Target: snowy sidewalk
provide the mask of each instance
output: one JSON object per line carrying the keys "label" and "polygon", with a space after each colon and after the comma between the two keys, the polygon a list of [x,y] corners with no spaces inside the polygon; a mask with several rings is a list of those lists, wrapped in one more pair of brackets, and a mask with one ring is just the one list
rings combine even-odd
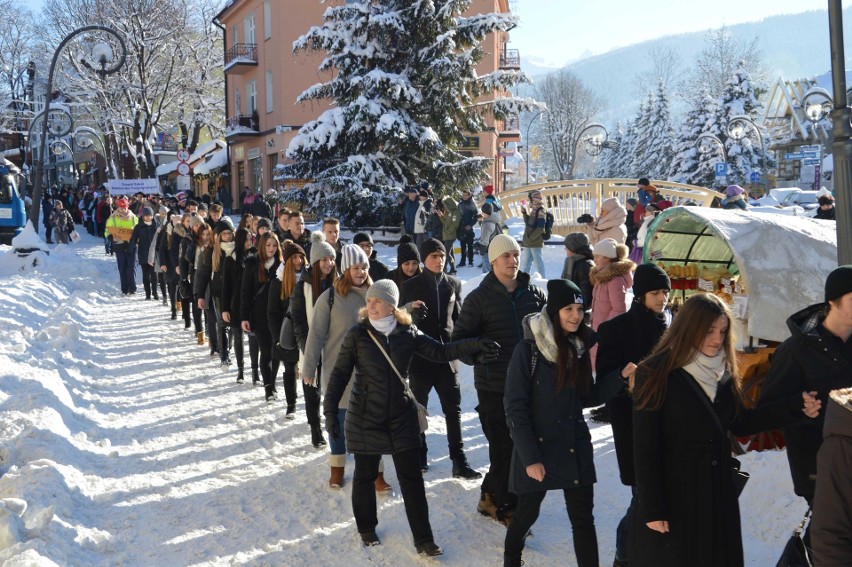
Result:
{"label": "snowy sidewalk", "polygon": [[[170,321],[168,309],[140,294],[127,298],[120,296],[114,258],[105,256],[100,241],[86,235],[77,246],[54,248],[36,269],[19,270],[23,263],[0,247],[0,446],[0,561],[4,565],[256,565],[321,566],[341,564],[398,566],[435,563],[416,557],[400,496],[379,497],[379,547],[363,548],[357,539],[351,511],[349,486],[336,493],[327,489],[327,453],[312,448],[300,393],[296,420],[284,420],[285,404],[266,405],[260,389],[234,383],[235,370],[224,372],[180,321]],[[435,541],[445,549],[442,565],[490,566],[500,562],[505,528],[475,513],[479,483],[451,479],[443,419],[433,394],[429,435],[431,469],[425,476]],[[802,509],[792,495],[784,454],[748,455],[743,465],[753,476],[743,497],[744,535],[749,565],[769,565]],[[591,424],[598,474],[595,513],[603,565],[611,561],[616,527],[630,493],[619,483],[609,427]],[[548,496],[524,557],[528,565],[572,564],[573,558],[569,524],[559,494]],[[471,369],[464,366],[461,373],[465,443],[472,466],[484,471],[488,454],[476,414]],[[478,283],[479,270],[461,270],[467,292]],[[547,251],[548,271],[557,272],[561,250]],[[393,266],[394,249],[380,246],[379,254]],[[390,458],[386,460],[388,482],[398,487]],[[351,458],[345,478],[351,481]]]}

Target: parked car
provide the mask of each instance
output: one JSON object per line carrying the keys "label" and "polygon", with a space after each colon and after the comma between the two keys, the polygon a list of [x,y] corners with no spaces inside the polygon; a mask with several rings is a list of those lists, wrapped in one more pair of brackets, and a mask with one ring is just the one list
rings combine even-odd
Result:
{"label": "parked car", "polygon": [[819,208],[818,200],[819,196],[819,191],[800,191],[788,194],[781,203],[781,207],[788,207],[794,205],[800,206],[808,212]]}

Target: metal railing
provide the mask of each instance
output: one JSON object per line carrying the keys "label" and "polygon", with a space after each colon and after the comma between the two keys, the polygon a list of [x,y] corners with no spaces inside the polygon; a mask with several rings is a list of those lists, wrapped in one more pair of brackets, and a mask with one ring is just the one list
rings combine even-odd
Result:
{"label": "metal railing", "polygon": [[226,130],[228,135],[243,132],[257,133],[259,131],[258,120],[258,116],[256,115],[239,115],[228,117],[227,121]]}
{"label": "metal railing", "polygon": [[520,53],[518,49],[507,49],[500,53],[500,69],[520,69],[521,65]]}
{"label": "metal railing", "polygon": [[234,44],[231,48],[226,50],[224,64],[227,67],[232,64],[241,63],[247,63],[256,65],[258,61],[257,56],[257,44]]}
{"label": "metal railing", "polygon": [[[628,198],[637,196],[636,179],[578,179],[553,181],[525,186],[497,194],[501,202],[504,217],[522,217],[522,201],[528,200],[528,191],[537,190],[541,192],[545,206],[554,216],[553,233],[563,235],[575,231],[586,232],[585,225],[578,225],[576,219],[583,214],[590,214],[597,218],[600,213],[600,205],[603,200],[614,196],[623,206]],[[709,207],[715,197],[724,198],[724,194],[702,187],[671,182],[655,180],[651,182],[662,196],[676,206],[692,203],[698,206]]]}

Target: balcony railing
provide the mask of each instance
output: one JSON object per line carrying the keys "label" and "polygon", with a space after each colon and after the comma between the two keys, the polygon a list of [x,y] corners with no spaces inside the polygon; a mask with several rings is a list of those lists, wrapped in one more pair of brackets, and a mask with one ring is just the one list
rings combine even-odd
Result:
{"label": "balcony railing", "polygon": [[255,135],[259,133],[258,114],[251,115],[238,115],[227,118],[226,136],[243,135]]}
{"label": "balcony railing", "polygon": [[227,70],[229,67],[242,64],[254,66],[258,65],[257,52],[257,44],[235,44],[225,52],[225,69]]}
{"label": "balcony railing", "polygon": [[505,49],[500,55],[500,69],[521,69],[521,63],[520,54],[518,49]]}
{"label": "balcony railing", "polygon": [[507,117],[503,122],[503,126],[500,130],[500,132],[512,132],[512,133],[520,131],[520,119],[518,115]]}

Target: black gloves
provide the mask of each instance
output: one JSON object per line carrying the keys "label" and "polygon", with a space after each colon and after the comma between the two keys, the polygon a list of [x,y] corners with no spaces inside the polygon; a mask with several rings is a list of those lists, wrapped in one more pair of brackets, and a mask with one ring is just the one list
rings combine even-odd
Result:
{"label": "black gloves", "polygon": [[341,435],[340,424],[337,415],[330,415],[326,414],[326,430],[331,438],[335,440],[339,439]]}
{"label": "black gloves", "polygon": [[487,338],[480,338],[478,341],[479,353],[474,356],[474,364],[486,364],[494,361],[499,357],[500,346],[497,342]]}
{"label": "black gloves", "polygon": [[575,220],[579,224],[586,224],[594,222],[595,220],[593,216],[589,214],[582,214]]}
{"label": "black gloves", "polygon": [[415,325],[418,324],[426,318],[428,314],[428,309],[425,303],[412,311],[411,316],[412,314],[412,319]]}

